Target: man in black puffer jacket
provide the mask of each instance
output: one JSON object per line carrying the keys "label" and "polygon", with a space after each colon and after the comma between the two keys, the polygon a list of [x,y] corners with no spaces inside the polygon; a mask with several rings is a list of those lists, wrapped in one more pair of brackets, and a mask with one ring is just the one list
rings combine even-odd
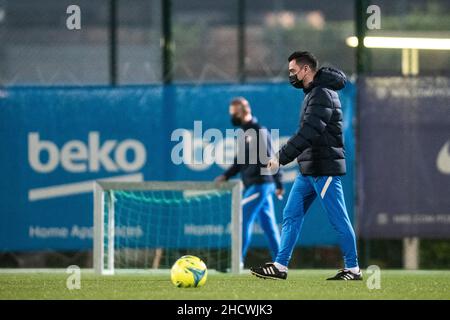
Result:
{"label": "man in black puffer jacket", "polygon": [[296,179],[292,187],[283,215],[283,222],[280,249],[274,263],[268,263],[261,267],[251,268],[251,272],[257,276],[265,278],[287,279],[287,267],[298,238],[305,214],[314,200],[318,197],[326,211],[331,224],[338,233],[339,243],[344,259],[344,268],[333,277],[327,280],[362,280],[362,275],[358,265],[355,234],[346,210],[341,178],[346,172],[345,153],[343,141],[343,120],[341,106],[336,90],[344,88],[346,81],[346,77],[341,71],[331,68],[323,68],[317,69],[318,61],[311,53],[305,51],[293,53],[289,58],[289,79],[294,88],[303,89],[305,95],[302,107],[302,113],[298,130],[279,151],[276,157],[269,161],[268,168],[277,171],[280,165],[285,165],[297,158],[301,173]]}

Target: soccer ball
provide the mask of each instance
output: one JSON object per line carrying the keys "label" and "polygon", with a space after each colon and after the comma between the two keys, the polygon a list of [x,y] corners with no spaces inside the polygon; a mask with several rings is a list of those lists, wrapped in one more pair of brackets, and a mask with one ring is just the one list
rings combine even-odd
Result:
{"label": "soccer ball", "polygon": [[206,281],[207,277],[207,268],[204,262],[198,257],[189,255],[185,255],[178,259],[174,264],[171,269],[171,280],[174,285],[181,288],[200,287],[204,285]]}

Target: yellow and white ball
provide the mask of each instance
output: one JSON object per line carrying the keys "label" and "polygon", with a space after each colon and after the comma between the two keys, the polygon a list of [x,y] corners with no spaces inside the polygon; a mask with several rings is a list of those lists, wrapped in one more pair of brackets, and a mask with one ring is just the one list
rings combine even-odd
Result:
{"label": "yellow and white ball", "polygon": [[199,258],[195,256],[187,255],[178,259],[174,264],[171,269],[171,280],[174,285],[181,288],[200,287],[204,285],[206,281],[207,277],[207,268],[204,262]]}

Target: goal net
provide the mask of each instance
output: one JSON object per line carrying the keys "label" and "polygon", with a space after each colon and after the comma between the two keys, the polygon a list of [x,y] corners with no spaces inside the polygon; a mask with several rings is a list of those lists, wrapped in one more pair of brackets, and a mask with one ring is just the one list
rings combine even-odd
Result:
{"label": "goal net", "polygon": [[185,254],[195,255],[202,259],[210,269],[239,273],[240,268],[242,236],[241,185],[239,181],[228,181],[219,186],[209,182],[123,182],[97,181],[94,186],[94,270],[100,274],[114,274],[115,269],[169,269],[178,258]]}

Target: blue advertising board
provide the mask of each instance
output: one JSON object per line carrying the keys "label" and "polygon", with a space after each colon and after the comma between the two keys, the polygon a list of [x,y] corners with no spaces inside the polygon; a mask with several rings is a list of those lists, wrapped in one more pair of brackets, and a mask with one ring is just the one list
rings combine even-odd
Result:
{"label": "blue advertising board", "polygon": [[[137,86],[111,88],[101,87],[7,88],[0,90],[0,166],[2,172],[0,182],[0,251],[40,250],[83,250],[92,248],[93,203],[92,184],[94,180],[110,178],[135,181],[162,180],[187,180],[210,181],[227,167],[214,162],[203,165],[174,164],[171,157],[172,150],[179,142],[172,138],[173,131],[182,128],[188,133],[193,133],[195,121],[201,121],[202,131],[215,127],[222,132],[231,128],[228,112],[229,101],[236,96],[244,96],[250,101],[254,114],[263,125],[270,129],[279,129],[281,143],[290,137],[297,129],[303,93],[285,84],[250,84],[246,85],[211,84],[207,85]],[[355,90],[350,82],[340,94],[343,104],[348,173],[344,179],[344,190],[349,213],[353,218],[353,138],[352,121]],[[331,245],[337,243],[337,237],[319,203],[315,203],[306,218],[299,243],[305,245]],[[284,169],[285,188],[288,193],[294,177],[298,174],[297,165],[293,163]],[[264,246],[267,242],[257,227],[252,242],[253,246]],[[275,200],[277,219],[280,224],[286,198],[282,201]]]}

